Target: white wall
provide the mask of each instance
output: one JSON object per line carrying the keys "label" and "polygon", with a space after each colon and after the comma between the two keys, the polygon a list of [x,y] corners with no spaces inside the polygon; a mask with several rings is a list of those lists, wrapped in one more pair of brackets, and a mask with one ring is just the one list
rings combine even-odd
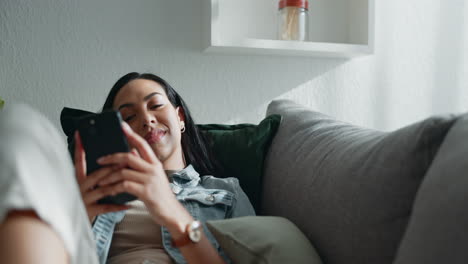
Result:
{"label": "white wall", "polygon": [[22,101],[29,103],[43,112],[59,127],[59,111],[65,106],[96,110],[100,108],[110,87],[122,75],[131,71],[154,72],[168,80],[181,94],[190,106],[195,119],[200,123],[239,122],[257,123],[263,118],[267,103],[276,98],[290,98],[341,119],[365,126],[386,130],[394,129],[434,114],[468,111],[468,55],[466,51],[468,31],[468,4],[463,0],[376,0],[376,49],[374,55],[350,60],[291,57],[216,55],[202,53],[202,0],[151,0],[139,1],[109,0],[105,1],[79,0],[0,0],[0,94],[7,102]]}

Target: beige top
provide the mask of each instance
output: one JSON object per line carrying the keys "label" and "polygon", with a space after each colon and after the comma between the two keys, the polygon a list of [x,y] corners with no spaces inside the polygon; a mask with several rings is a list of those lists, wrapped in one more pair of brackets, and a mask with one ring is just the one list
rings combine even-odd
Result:
{"label": "beige top", "polygon": [[161,226],[155,223],[143,202],[138,199],[129,203],[133,207],[127,211],[121,222],[116,225],[113,236],[108,258],[108,264],[158,264],[173,263],[173,261],[164,249],[162,245]]}

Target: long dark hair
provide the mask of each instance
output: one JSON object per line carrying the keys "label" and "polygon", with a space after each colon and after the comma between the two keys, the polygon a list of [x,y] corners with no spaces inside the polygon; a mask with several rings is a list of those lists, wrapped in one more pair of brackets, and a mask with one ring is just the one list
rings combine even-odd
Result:
{"label": "long dark hair", "polygon": [[187,164],[192,164],[196,171],[202,175],[215,175],[222,178],[222,175],[216,175],[221,173],[222,173],[222,169],[218,162],[213,155],[209,147],[209,140],[199,129],[196,125],[185,102],[169,83],[160,77],[150,73],[143,73],[131,72],[120,78],[114,85],[110,91],[103,106],[103,110],[112,109],[114,100],[116,96],[123,86],[133,80],[140,79],[151,80],[161,85],[164,89],[171,104],[175,107],[181,107],[183,111],[185,127],[185,131],[182,135],[181,142],[182,148]]}

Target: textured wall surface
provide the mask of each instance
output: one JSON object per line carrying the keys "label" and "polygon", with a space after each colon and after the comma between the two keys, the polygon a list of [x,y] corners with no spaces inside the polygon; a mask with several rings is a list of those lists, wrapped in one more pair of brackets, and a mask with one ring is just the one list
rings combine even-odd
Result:
{"label": "textured wall surface", "polygon": [[100,108],[110,87],[122,75],[131,71],[154,72],[166,79],[180,92],[190,106],[196,120],[201,123],[224,122],[259,122],[264,115],[267,103],[276,98],[289,98],[341,119],[365,126],[386,130],[391,130],[434,114],[466,111],[468,100],[468,54],[466,50],[468,30],[468,4],[462,0],[376,0],[375,55],[350,60],[271,56],[220,55],[202,53],[202,0],[145,0],[139,1],[109,0],[103,1],[39,0],[0,0],[0,94],[7,102],[22,101],[30,104],[42,111],[59,127],[59,111],[65,106],[96,110]]}

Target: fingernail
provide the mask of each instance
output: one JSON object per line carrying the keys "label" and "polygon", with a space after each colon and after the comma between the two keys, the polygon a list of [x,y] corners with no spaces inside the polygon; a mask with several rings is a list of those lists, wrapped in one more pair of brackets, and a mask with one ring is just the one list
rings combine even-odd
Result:
{"label": "fingernail", "polygon": [[105,156],[103,157],[101,157],[96,160],[98,164],[99,163],[100,164],[104,162],[106,158]]}
{"label": "fingernail", "polygon": [[122,122],[122,128],[127,131],[130,132],[131,130],[130,126],[125,122]]}

